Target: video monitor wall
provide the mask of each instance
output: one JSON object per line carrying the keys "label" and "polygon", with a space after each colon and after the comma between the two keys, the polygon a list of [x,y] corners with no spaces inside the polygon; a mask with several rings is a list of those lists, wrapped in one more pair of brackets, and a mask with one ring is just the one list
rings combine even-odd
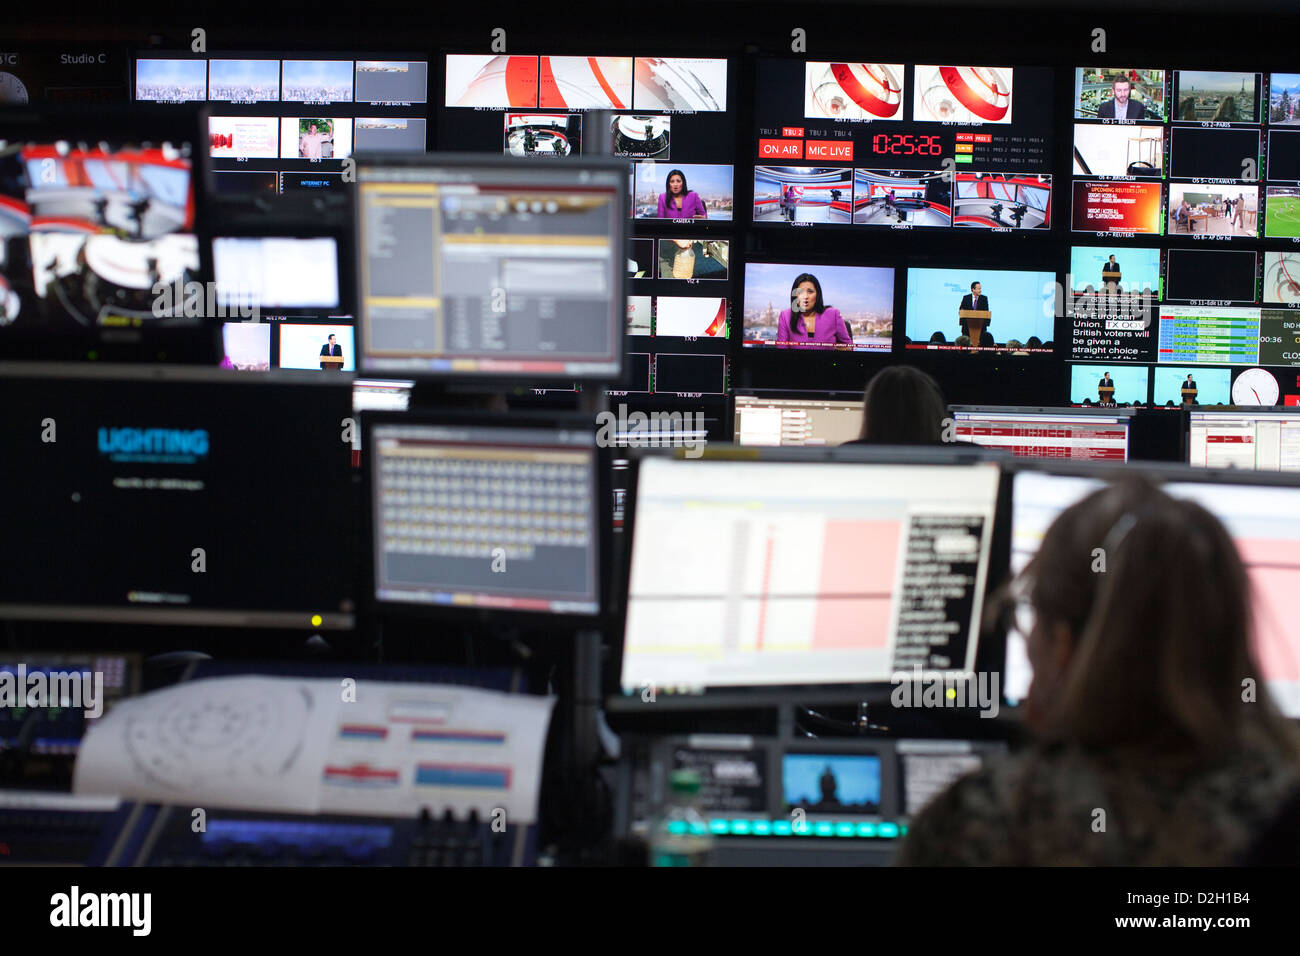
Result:
{"label": "video monitor wall", "polygon": [[[1157,406],[1230,403],[1237,392],[1251,403],[1260,390],[1234,389],[1231,382],[1244,374],[1273,380],[1262,395],[1274,402],[1300,387],[1286,368],[1300,367],[1300,323],[1288,313],[1297,299],[1290,245],[1300,232],[1286,228],[1291,192],[1300,195],[1300,133],[1294,102],[1300,74],[1158,68],[1124,65],[1082,67],[1075,70],[1071,228],[1077,244],[1072,248],[1068,306],[1071,361],[1155,365],[1152,400]],[[1212,388],[1174,389],[1174,377],[1187,366]]]}
{"label": "video monitor wall", "polygon": [[333,236],[214,236],[212,241],[216,300],[224,306],[232,319],[222,324],[222,367],[255,371],[271,369],[316,369],[327,372],[356,370],[354,318],[346,313],[340,273],[350,264],[340,262],[339,244]]}
{"label": "video monitor wall", "polygon": [[1006,231],[1049,230],[1052,224],[1052,132],[1051,71],[1044,68],[775,60],[758,62],[752,221],[757,225],[909,228],[960,227]]}
{"label": "video monitor wall", "polygon": [[355,152],[380,151],[426,152],[427,144],[428,61],[418,56],[379,55],[230,53],[203,55],[149,52],[133,59],[132,99],[160,103],[209,103],[209,145],[215,190],[226,193],[282,192],[340,188],[344,183],[344,161]]}
{"label": "video monitor wall", "polygon": [[611,396],[714,402],[729,391],[728,346],[736,313],[733,279],[734,155],[733,64],[725,58],[627,55],[508,55],[448,54],[439,118],[439,149],[500,152],[533,163],[586,155],[611,155],[631,163],[629,216],[627,376]]}

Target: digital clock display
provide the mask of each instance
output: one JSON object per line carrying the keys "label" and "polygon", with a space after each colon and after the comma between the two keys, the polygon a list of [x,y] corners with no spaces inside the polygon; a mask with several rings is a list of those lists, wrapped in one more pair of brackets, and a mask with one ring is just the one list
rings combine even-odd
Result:
{"label": "digital clock display", "polygon": [[902,156],[939,156],[941,152],[940,135],[896,134],[879,134],[872,137],[872,149],[875,154]]}

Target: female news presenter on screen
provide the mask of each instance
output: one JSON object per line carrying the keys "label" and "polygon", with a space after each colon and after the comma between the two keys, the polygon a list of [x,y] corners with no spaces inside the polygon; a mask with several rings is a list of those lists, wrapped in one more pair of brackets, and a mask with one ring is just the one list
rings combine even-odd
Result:
{"label": "female news presenter on screen", "polygon": [[674,169],[669,172],[666,181],[666,191],[658,197],[657,218],[670,219],[708,218],[706,209],[698,194],[689,190],[684,173],[680,170]]}
{"label": "female news presenter on screen", "polygon": [[843,346],[852,347],[853,342],[839,309],[825,306],[820,285],[816,277],[810,274],[801,274],[795,280],[791,289],[792,308],[783,311],[779,317],[776,344],[780,347],[826,347]]}

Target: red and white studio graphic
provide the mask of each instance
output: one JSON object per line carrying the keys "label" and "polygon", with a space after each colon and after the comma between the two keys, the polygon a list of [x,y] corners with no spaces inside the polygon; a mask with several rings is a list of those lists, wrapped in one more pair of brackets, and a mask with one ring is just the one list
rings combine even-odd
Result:
{"label": "red and white studio graphic", "polygon": [[921,65],[916,67],[913,119],[917,121],[934,121],[1008,124],[1012,122],[1012,94],[1013,72],[1011,68]]}
{"label": "red and white studio graphic", "polygon": [[538,72],[539,88],[539,104],[541,108],[577,110],[592,109],[630,109],[632,104],[633,60],[628,57],[565,56],[542,56],[540,60]]}
{"label": "red and white studio graphic", "polygon": [[901,120],[905,118],[903,82],[904,68],[902,64],[843,63],[810,62],[806,64],[805,116],[809,118],[829,118],[863,120]]}
{"label": "red and white studio graphic", "polygon": [[721,112],[727,109],[727,59],[638,57],[635,61],[634,74],[635,85],[633,107],[638,110],[657,111],[688,111]]}
{"label": "red and white studio graphic", "polygon": [[1263,302],[1289,304],[1300,303],[1300,255],[1293,253],[1265,252],[1265,273]]}
{"label": "red and white studio graphic", "polygon": [[518,108],[536,109],[538,102],[538,56],[447,55],[445,106],[451,107]]}

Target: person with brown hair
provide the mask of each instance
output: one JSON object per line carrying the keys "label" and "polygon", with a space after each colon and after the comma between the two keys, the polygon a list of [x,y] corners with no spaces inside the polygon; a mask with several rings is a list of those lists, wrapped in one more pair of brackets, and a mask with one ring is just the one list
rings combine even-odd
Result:
{"label": "person with brown hair", "polygon": [[864,394],[864,419],[860,439],[850,444],[935,444],[943,441],[944,424],[948,417],[948,407],[940,388],[931,376],[911,365],[893,365],[879,372],[869,381]]}
{"label": "person with brown hair", "polygon": [[[1225,527],[1199,504],[1172,498],[1145,480],[1131,479],[1096,492],[1063,512],[1049,528],[1036,556],[998,604],[1031,608],[1034,622],[1026,638],[1034,677],[1025,706],[1025,723],[1036,739],[1027,751],[962,778],[927,806],[913,822],[897,862],[906,865],[1227,865],[1244,857],[1271,825],[1300,781],[1300,733],[1276,710],[1265,688],[1249,642],[1253,628],[1249,577]],[[1097,571],[1098,553],[1107,563]]]}

